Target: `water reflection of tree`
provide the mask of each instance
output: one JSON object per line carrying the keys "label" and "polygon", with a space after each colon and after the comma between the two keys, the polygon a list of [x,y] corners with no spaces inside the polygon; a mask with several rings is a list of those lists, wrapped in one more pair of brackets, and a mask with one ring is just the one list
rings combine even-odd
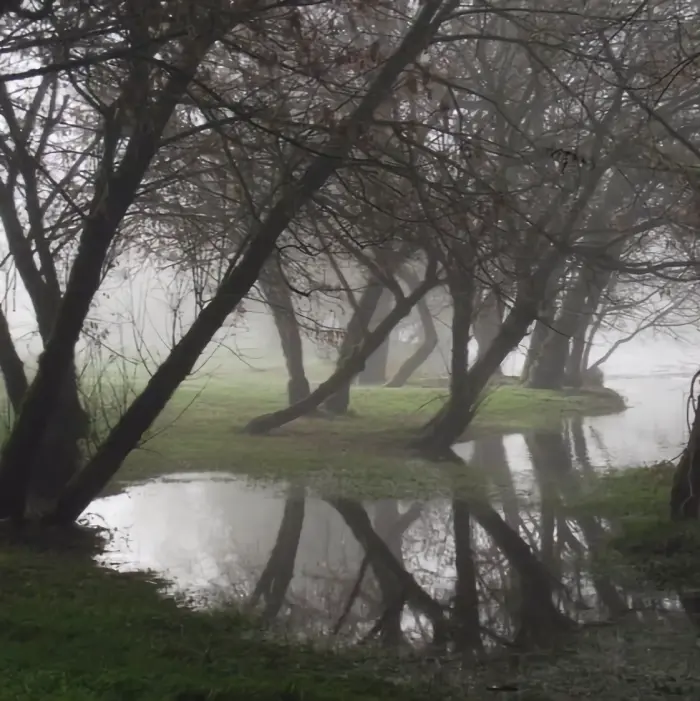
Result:
{"label": "water reflection of tree", "polygon": [[593,471],[574,428],[558,433],[534,433],[525,438],[540,496],[526,500],[518,500],[504,449],[494,442],[474,452],[476,467],[493,480],[497,499],[493,504],[478,495],[406,506],[390,499],[366,507],[350,499],[328,499],[362,548],[365,559],[329,565],[324,576],[293,578],[304,517],[304,496],[290,493],[274,547],[260,577],[253,599],[263,601],[265,614],[323,635],[334,632],[347,642],[378,638],[384,645],[427,643],[464,652],[483,652],[505,643],[518,646],[547,645],[579,624],[643,609],[653,617],[673,602],[637,596],[624,579],[597,567],[607,524],[595,515],[571,509],[572,498],[580,494],[583,474]]}

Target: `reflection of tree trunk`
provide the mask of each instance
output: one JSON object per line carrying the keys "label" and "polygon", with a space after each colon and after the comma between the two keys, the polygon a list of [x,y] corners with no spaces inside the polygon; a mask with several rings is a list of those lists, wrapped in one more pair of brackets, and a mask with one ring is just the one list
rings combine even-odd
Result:
{"label": "reflection of tree trunk", "polygon": [[[398,563],[403,567],[404,563],[402,549],[404,529],[397,527],[401,518],[396,499],[387,499],[378,501],[375,505],[374,527],[376,532],[385,543]],[[401,627],[402,611],[403,607],[396,604],[402,597],[399,583],[392,577],[382,577],[379,582],[382,593],[382,602],[384,610],[381,634],[383,643],[390,647],[399,645],[403,638]]]}
{"label": "reflection of tree trunk", "polygon": [[434,641],[436,645],[444,645],[447,639],[447,623],[441,606],[421,588],[414,578],[396,559],[389,548],[374,529],[364,508],[358,502],[343,498],[337,498],[327,500],[342,516],[356,539],[368,555],[378,579],[385,579],[386,591],[390,591],[393,585],[388,578],[392,578],[397,583],[400,594],[399,603],[406,602],[426,616],[432,622],[434,633]]}
{"label": "reflection of tree trunk", "polygon": [[571,339],[575,334],[581,317],[585,312],[585,305],[590,286],[589,276],[582,269],[571,283],[564,296],[561,310],[555,321],[544,342],[540,353],[529,373],[528,386],[537,389],[559,389],[564,385],[566,365],[569,358],[569,350]]}
{"label": "reflection of tree trunk", "polygon": [[[368,357],[363,369],[358,375],[358,384],[363,385],[381,385],[385,383],[391,343],[391,336],[389,335],[379,348]],[[381,296],[369,327],[370,330],[376,328],[377,323],[387,315],[391,311],[393,296],[391,292],[385,288]]]}
{"label": "reflection of tree trunk", "polygon": [[352,353],[327,380],[320,384],[308,397],[292,406],[275,412],[257,417],[250,422],[246,428],[248,432],[256,434],[269,432],[314,410],[325,400],[344,386],[361,370],[368,355],[378,348],[387,336],[434,284],[434,278],[430,274],[413,293],[398,301],[390,313],[378,325],[375,329],[367,334],[359,347],[354,349]]}
{"label": "reflection of tree trunk", "polygon": [[[473,322],[473,334],[478,346],[478,356],[483,355],[496,339],[502,322],[503,313],[502,306],[498,294],[495,290],[488,290],[483,295],[482,300],[476,312]],[[494,374],[498,375],[502,374],[500,365]]]}
{"label": "reflection of tree trunk", "polygon": [[455,544],[455,565],[457,578],[455,586],[454,611],[456,621],[455,630],[455,643],[459,651],[478,651],[482,649],[480,630],[479,601],[476,583],[477,579],[477,573],[472,550],[472,539],[471,518],[468,504],[464,500],[454,499],[453,504],[453,525]]}
{"label": "reflection of tree trunk", "polygon": [[554,549],[556,513],[561,507],[559,494],[555,486],[550,470],[554,470],[564,467],[558,461],[559,456],[554,452],[548,452],[547,447],[542,451],[538,439],[547,440],[550,434],[529,434],[525,436],[526,445],[530,454],[539,490],[541,503],[540,546],[540,557],[542,561],[552,572],[556,572],[559,564],[555,562]]}
{"label": "reflection of tree trunk", "polygon": [[290,405],[305,398],[310,392],[310,385],[305,374],[302,339],[297,318],[289,288],[276,261],[271,261],[264,267],[259,279],[259,283],[272,314],[278,333],[288,372],[288,400]]}
{"label": "reflection of tree trunk", "polygon": [[[423,336],[421,344],[411,356],[407,358],[394,375],[387,383],[386,387],[402,387],[408,380],[430,356],[438,344],[438,336],[434,320],[425,298],[420,300],[416,306],[422,326]],[[413,290],[419,285],[419,281],[412,271],[408,270],[402,275]]]}
{"label": "reflection of tree trunk", "polygon": [[506,453],[502,436],[491,436],[474,440],[474,452],[470,464],[474,466],[478,474],[487,476],[496,487],[499,493],[506,521],[517,533],[520,523],[520,510],[519,503]]}
{"label": "reflection of tree trunk", "polygon": [[303,525],[305,509],[304,489],[293,487],[290,495],[286,501],[283,515],[276,541],[269,558],[251,598],[251,604],[255,606],[262,596],[265,600],[265,606],[263,615],[266,620],[272,620],[278,615],[283,605],[287,590],[293,578],[296,558]]}
{"label": "reflection of tree trunk", "polygon": [[[535,471],[544,490],[542,496],[544,501],[545,497],[556,510],[561,512],[560,493],[569,501],[574,499],[581,489],[573,467],[571,446],[567,442],[565,430],[560,432],[535,432],[526,438]],[[627,608],[622,598],[610,580],[599,573],[594,561],[593,584],[603,603],[614,617],[621,615]],[[581,513],[576,519],[587,543],[591,559],[595,561],[599,557],[604,536],[603,529],[595,518]]]}
{"label": "reflection of tree trunk", "polygon": [[[368,333],[370,324],[385,290],[381,283],[373,279],[367,283],[358,301],[357,306],[346,328],[338,354],[337,369],[341,368],[362,344]],[[339,415],[346,414],[349,408],[351,378],[358,373],[354,373],[347,380],[339,384],[332,394],[324,401],[324,408],[331,413]],[[361,372],[365,365],[368,354],[356,372]],[[381,344],[377,344],[378,351]]]}
{"label": "reflection of tree trunk", "polygon": [[573,622],[557,610],[553,602],[553,584],[558,584],[544,566],[534,555],[529,547],[515,531],[511,529],[496,511],[486,502],[474,499],[469,501],[471,513],[492,538],[518,572],[520,585],[520,624],[516,642],[521,645],[534,644],[539,646],[550,645],[558,635],[572,628]]}

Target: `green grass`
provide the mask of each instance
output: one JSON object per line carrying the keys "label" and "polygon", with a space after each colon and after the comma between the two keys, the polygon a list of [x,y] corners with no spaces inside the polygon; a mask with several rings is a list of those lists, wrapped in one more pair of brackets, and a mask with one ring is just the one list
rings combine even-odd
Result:
{"label": "green grass", "polygon": [[604,518],[611,524],[611,536],[607,545],[609,567],[630,566],[640,588],[652,588],[663,591],[687,587],[700,588],[700,523],[696,521],[675,522],[670,520],[669,503],[674,467],[670,462],[656,465],[611,472],[594,482],[592,488],[581,500],[577,507]]}
{"label": "green grass", "polygon": [[243,701],[407,700],[428,698],[427,691],[382,681],[375,664],[357,654],[335,654],[273,640],[258,629],[254,620],[235,614],[193,612],[158,594],[157,587],[144,576],[123,575],[93,566],[84,555],[55,548],[43,552],[5,545],[0,548],[0,578],[3,592],[0,616],[0,698],[6,701]]}
{"label": "green grass", "polygon": [[[131,455],[119,476],[120,481],[132,481],[177,471],[227,471],[260,479],[305,479],[321,491],[356,495],[411,496],[441,492],[448,482],[439,467],[417,458],[406,447],[412,435],[438,410],[445,396],[445,390],[411,387],[398,389],[376,388],[352,388],[352,416],[337,418],[302,418],[265,437],[246,435],[242,430],[250,418],[285,406],[284,384],[279,378],[262,376],[233,382],[214,379],[206,383],[188,383],[180,389],[159,420],[149,441]],[[573,392],[556,392],[505,385],[493,389],[464,438],[546,428],[558,428],[563,417],[611,413],[625,408],[620,396],[608,390]]]}

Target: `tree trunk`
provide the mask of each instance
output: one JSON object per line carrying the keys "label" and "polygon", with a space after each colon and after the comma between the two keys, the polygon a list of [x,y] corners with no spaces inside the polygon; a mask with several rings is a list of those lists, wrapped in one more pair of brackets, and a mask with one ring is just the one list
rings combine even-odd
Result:
{"label": "tree trunk", "polygon": [[516,303],[502,325],[497,337],[484,355],[479,358],[469,370],[466,377],[463,403],[454,403],[450,401],[424,428],[420,435],[410,444],[415,448],[429,455],[441,457],[449,453],[451,447],[464,432],[472,420],[478,405],[479,398],[496,370],[521,341],[537,313],[537,307],[528,299]]}
{"label": "tree trunk", "polygon": [[39,361],[37,375],[27,391],[19,414],[0,456],[0,517],[10,516],[15,522],[24,520],[29,485],[42,443],[35,438],[45,431],[59,405],[62,392],[56,392],[56,388],[63,387],[74,360],[74,350],[93,300],[102,280],[103,265],[121,221],[134,200],[142,180],[159,146],[161,135],[173,111],[214,39],[213,30],[193,39],[182,66],[173,73],[139,130],[129,139],[118,167],[109,161],[108,149],[100,168],[91,209],[81,232],[76,257],[72,266],[65,292],[55,319],[49,340]]}
{"label": "tree trunk", "polygon": [[[383,286],[378,281],[370,279],[365,287],[358,301],[357,306],[347,326],[338,354],[337,369],[341,368],[363,342],[369,331],[371,321],[385,291]],[[341,415],[347,414],[350,403],[350,389],[352,376],[346,382],[339,384],[334,393],[325,400],[324,408],[332,414]],[[360,370],[364,369],[366,358]]]}
{"label": "tree trunk", "polygon": [[338,389],[348,385],[350,381],[362,368],[368,355],[381,345],[385,338],[410,311],[435,283],[433,274],[429,273],[425,281],[407,297],[398,301],[388,316],[383,319],[375,330],[366,335],[361,345],[355,348],[347,358],[326,381],[322,383],[305,399],[290,407],[254,418],[246,427],[247,432],[255,434],[266,433],[311,412],[329,397],[337,394]]}
{"label": "tree trunk", "polygon": [[410,378],[430,356],[438,344],[438,336],[434,320],[427,303],[425,299],[421,299],[416,306],[421,321],[423,332],[423,338],[421,343],[414,353],[404,361],[392,378],[386,384],[387,387],[396,388],[404,386]]}
{"label": "tree trunk", "polygon": [[413,445],[438,456],[449,453],[452,445],[462,432],[461,426],[465,419],[469,422],[474,398],[470,394],[468,363],[468,346],[474,300],[474,291],[473,278],[459,268],[449,273],[448,284],[452,299],[453,315],[451,328],[452,336],[450,394],[447,402],[431,421],[424,427],[423,434]]}
{"label": "tree trunk", "polygon": [[530,338],[530,342],[521,374],[521,383],[526,384],[529,382],[531,372],[535,366],[538,359],[541,354],[552,324],[554,319],[554,314],[543,314],[536,322]]}
{"label": "tree trunk", "polygon": [[259,283],[272,314],[278,333],[288,372],[288,399],[290,406],[310,395],[310,385],[305,374],[302,339],[292,297],[288,286],[277,261],[270,261],[262,270]]}
{"label": "tree trunk", "polygon": [[0,370],[3,376],[5,385],[13,411],[17,416],[22,401],[28,388],[28,383],[23,363],[18,354],[10,332],[6,316],[0,309]]}
{"label": "tree trunk", "polygon": [[[254,226],[245,252],[227,273],[217,292],[123,416],[87,466],[74,478],[58,504],[52,519],[64,522],[73,522],[109,481],[158,415],[228,316],[256,281],[277,240],[299,210],[336,170],[355,143],[362,126],[369,121],[406,65],[420,53],[438,29],[440,22],[435,20],[444,3],[437,1],[425,4],[396,50],[384,63],[357,107],[345,122],[346,128],[336,134],[298,180],[290,184],[263,220]],[[56,406],[55,390],[69,371],[75,345],[101,279],[104,261],[120,222],[133,201],[160,141],[162,131],[214,38],[207,33],[194,39],[184,66],[174,72],[151,116],[130,139],[119,167],[103,188],[98,188],[95,207],[86,220],[66,290],[50,341],[40,361],[36,378],[28,390],[17,420],[0,456],[0,517],[9,515],[20,521],[24,516],[27,486],[31,476],[25,466],[32,463],[37,453],[35,434],[44,430]],[[110,163],[105,163],[105,173],[109,173]]]}
{"label": "tree trunk", "polygon": [[[486,290],[483,295],[481,303],[475,315],[473,323],[473,331],[474,337],[478,345],[478,356],[483,355],[492,344],[497,337],[502,322],[503,314],[502,305],[496,291],[492,290]],[[498,375],[502,374],[500,366],[493,374]]]}
{"label": "tree trunk", "polygon": [[464,500],[455,499],[452,504],[455,547],[455,565],[457,578],[455,586],[454,605],[454,610],[456,621],[455,642],[458,650],[462,652],[482,650],[482,644],[480,628],[479,602],[477,587],[477,571],[473,556],[471,518],[469,506]]}
{"label": "tree trunk", "polygon": [[[694,417],[687,445],[680,458],[675,471],[670,498],[670,512],[672,520],[695,519],[700,518],[700,411],[696,411]],[[694,389],[697,375],[693,377],[692,385]]]}
{"label": "tree trunk", "polygon": [[580,388],[584,384],[585,372],[587,368],[590,351],[588,340],[588,331],[595,318],[595,314],[600,304],[605,289],[611,277],[611,271],[597,271],[592,274],[590,291],[586,298],[582,312],[578,320],[577,326],[573,336],[571,350],[565,371],[565,384],[571,387]]}
{"label": "tree trunk", "polygon": [[[358,384],[363,385],[383,385],[386,381],[386,375],[391,343],[391,335],[389,335],[385,341],[377,350],[368,357],[364,369],[358,374]],[[369,328],[372,330],[376,327],[377,323],[389,313],[392,307],[392,303],[393,295],[388,289],[384,289],[376,308]]]}
{"label": "tree trunk", "polygon": [[530,372],[528,386],[534,389],[561,389],[564,385],[566,365],[569,358],[569,350],[571,339],[575,334],[581,317],[585,312],[586,299],[590,289],[590,280],[585,271],[581,270],[572,282],[564,296],[560,312],[548,334],[541,351]]}

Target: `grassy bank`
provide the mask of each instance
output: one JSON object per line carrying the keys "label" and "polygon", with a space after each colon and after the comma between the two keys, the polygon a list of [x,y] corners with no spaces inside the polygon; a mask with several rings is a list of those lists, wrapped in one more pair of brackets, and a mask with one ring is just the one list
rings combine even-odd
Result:
{"label": "grassy bank", "polygon": [[157,595],[157,588],[143,577],[119,575],[93,566],[84,556],[55,550],[45,552],[2,546],[0,550],[0,573],[3,605],[0,609],[0,700],[6,701],[246,701],[386,700],[406,701],[428,698],[424,692],[383,681],[368,662],[358,657],[339,656],[265,639],[252,622],[234,614],[193,612]]}
{"label": "grassy bank", "polygon": [[688,587],[700,590],[700,521],[671,522],[669,515],[669,502],[674,470],[674,464],[662,463],[652,466],[612,472],[593,483],[593,487],[577,507],[606,519],[611,525],[611,534],[606,545],[608,567],[627,570],[628,577],[637,583],[639,588],[665,591]]}
{"label": "grassy bank", "polygon": [[[406,496],[440,488],[444,477],[437,468],[415,458],[406,448],[410,437],[437,411],[445,397],[445,390],[413,387],[397,389],[375,388],[353,388],[352,416],[337,418],[306,418],[296,421],[265,437],[245,435],[243,428],[250,419],[285,406],[285,385],[278,376],[268,379],[263,375],[235,382],[212,380],[205,384],[192,383],[181,388],[158,422],[153,435],[141,449],[132,455],[119,476],[120,480],[131,481],[174,471],[228,471],[260,479],[310,478],[320,489],[353,493],[368,490],[375,494]],[[605,414],[623,410],[624,403],[617,393],[607,390],[560,392],[527,389],[506,384],[493,389],[464,438],[556,427],[565,416]]]}

